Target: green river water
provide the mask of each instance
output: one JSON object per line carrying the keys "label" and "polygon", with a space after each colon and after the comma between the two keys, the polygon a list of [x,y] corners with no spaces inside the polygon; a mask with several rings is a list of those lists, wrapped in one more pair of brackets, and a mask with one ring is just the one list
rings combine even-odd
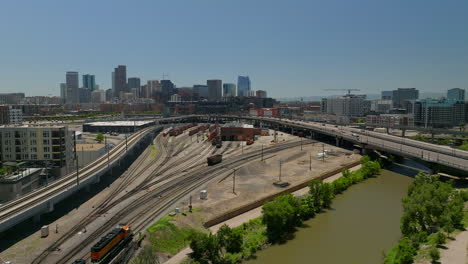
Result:
{"label": "green river water", "polygon": [[332,209],[320,214],[304,223],[305,227],[299,229],[295,234],[295,238],[281,245],[274,245],[257,253],[257,258],[245,262],[251,264],[284,264],[291,263],[344,264],[375,264],[382,263],[384,251],[388,251],[398,240],[401,234],[399,228],[402,211],[401,200],[406,193],[408,185],[414,180],[412,178],[389,170],[382,170],[380,175],[376,178],[369,179],[352,187],[334,199]]}

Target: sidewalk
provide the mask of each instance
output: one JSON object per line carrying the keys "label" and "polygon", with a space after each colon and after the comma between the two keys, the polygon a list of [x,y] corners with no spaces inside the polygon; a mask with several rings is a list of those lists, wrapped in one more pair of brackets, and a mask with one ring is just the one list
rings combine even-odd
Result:
{"label": "sidewalk", "polygon": [[[232,228],[239,226],[248,221],[260,217],[262,214],[262,208],[261,206],[254,209],[239,215],[216,225],[210,227],[209,230],[214,233],[218,231],[221,226],[225,224]],[[165,264],[178,264],[182,262],[192,251],[190,247],[186,247],[164,263]],[[338,173],[325,179],[324,182],[331,182],[341,177],[342,177],[342,173]],[[294,196],[298,196],[306,194],[310,189],[307,187],[292,193]],[[358,165],[349,169],[350,171],[354,171],[362,167]]]}

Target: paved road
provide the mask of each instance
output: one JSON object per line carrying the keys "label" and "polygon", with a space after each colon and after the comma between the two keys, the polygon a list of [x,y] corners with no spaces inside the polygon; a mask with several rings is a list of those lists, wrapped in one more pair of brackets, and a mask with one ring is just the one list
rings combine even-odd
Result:
{"label": "paved road", "polygon": [[409,157],[418,158],[427,161],[442,164],[451,167],[463,170],[468,171],[468,152],[461,150],[451,148],[447,146],[442,146],[401,137],[345,126],[332,125],[321,123],[301,121],[265,117],[261,118],[255,117],[242,117],[242,118],[274,122],[280,124],[289,125],[296,128],[309,129],[325,134],[348,140],[363,145],[367,145],[373,148]]}

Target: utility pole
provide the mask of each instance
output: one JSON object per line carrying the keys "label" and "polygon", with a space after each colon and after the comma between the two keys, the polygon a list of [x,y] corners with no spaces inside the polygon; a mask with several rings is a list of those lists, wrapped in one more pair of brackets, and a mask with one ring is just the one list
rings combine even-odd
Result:
{"label": "utility pole", "polygon": [[107,144],[107,137],[105,137],[105,147],[107,151],[107,155],[108,167],[110,166],[110,161],[109,152],[109,148]]}
{"label": "utility pole", "polygon": [[82,166],[83,168],[85,164],[84,163],[85,159],[84,158],[84,148],[82,145]]}
{"label": "utility pole", "polygon": [[127,140],[127,134],[125,134],[125,139],[126,153],[128,149],[128,146],[127,143],[128,145]]}
{"label": "utility pole", "polygon": [[309,165],[309,169],[311,172],[312,166],[312,153],[310,153]]}
{"label": "utility pole", "polygon": [[264,154],[263,156],[264,151],[263,153],[264,148],[264,144],[262,144],[262,148],[261,157],[261,161],[264,161]]}
{"label": "utility pole", "polygon": [[239,170],[234,168],[233,171],[233,194],[236,194],[237,195],[235,191],[235,181],[236,171]]}
{"label": "utility pole", "polygon": [[302,137],[300,137],[301,147],[301,152],[303,150]]}
{"label": "utility pole", "polygon": [[79,172],[78,161],[78,157],[76,154],[76,175],[77,179],[76,177],[77,183],[77,187],[79,184]]}
{"label": "utility pole", "polygon": [[279,164],[279,182],[281,182],[282,170],[282,162],[280,159]]}
{"label": "utility pole", "polygon": [[242,155],[244,153],[243,148],[243,143],[245,142],[241,141]]}
{"label": "utility pole", "polygon": [[326,161],[325,160],[325,153],[324,144],[322,144],[322,162]]}
{"label": "utility pole", "polygon": [[191,214],[192,210],[192,195],[190,195],[189,200],[189,211]]}

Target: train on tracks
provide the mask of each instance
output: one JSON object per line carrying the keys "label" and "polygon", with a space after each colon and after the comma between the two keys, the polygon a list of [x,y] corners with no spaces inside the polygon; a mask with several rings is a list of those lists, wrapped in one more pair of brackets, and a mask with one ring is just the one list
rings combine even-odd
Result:
{"label": "train on tracks", "polygon": [[[129,225],[123,225],[115,228],[100,239],[91,249],[91,263],[107,263],[119,253],[133,238],[133,233]],[[75,260],[74,264],[80,264],[85,263],[85,260],[79,259]]]}
{"label": "train on tracks", "polygon": [[105,258],[109,255],[112,255],[120,250],[124,246],[133,238],[133,234],[131,229],[129,225],[124,226],[115,228],[110,232],[101,238],[91,249],[91,262],[99,262]]}
{"label": "train on tracks", "polygon": [[207,162],[208,166],[211,166],[221,162],[222,160],[223,155],[221,154],[216,154],[218,155],[214,155],[207,158]]}

